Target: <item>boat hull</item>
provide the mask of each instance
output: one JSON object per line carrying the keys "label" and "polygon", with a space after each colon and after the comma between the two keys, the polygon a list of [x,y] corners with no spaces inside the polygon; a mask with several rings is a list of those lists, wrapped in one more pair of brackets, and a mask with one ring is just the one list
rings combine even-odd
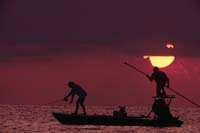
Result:
{"label": "boat hull", "polygon": [[116,117],[104,115],[85,115],[87,116],[81,115],[73,115],[62,113],[53,113],[53,115],[60,123],[70,125],[95,125],[114,126],[155,126],[160,127],[175,126],[179,127],[180,126],[184,123],[183,122],[176,118],[171,119],[166,121],[155,120],[140,116],[138,117],[130,117],[132,116],[126,117]]}

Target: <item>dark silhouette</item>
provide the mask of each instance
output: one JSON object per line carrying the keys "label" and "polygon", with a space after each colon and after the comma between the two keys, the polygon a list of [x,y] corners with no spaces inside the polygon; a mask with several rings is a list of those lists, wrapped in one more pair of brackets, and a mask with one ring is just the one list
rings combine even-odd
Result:
{"label": "dark silhouette", "polygon": [[167,96],[166,95],[164,88],[165,86],[169,88],[169,80],[166,74],[158,69],[158,67],[154,67],[153,70],[153,72],[151,76],[147,75],[146,75],[147,77],[150,81],[155,80],[156,84],[156,91],[157,97]]}
{"label": "dark silhouette", "polygon": [[156,118],[154,116],[154,119],[163,120],[161,121],[165,120],[169,120],[174,118],[173,117],[171,113],[170,112],[169,104],[166,103],[164,98],[158,98],[160,99],[155,99],[155,100],[152,106],[152,110],[155,114]]}
{"label": "dark silhouette", "polygon": [[[119,110],[113,111],[113,116],[109,115],[99,115],[97,114],[84,116],[82,115],[72,115],[64,113],[59,113],[53,112],[53,115],[60,123],[70,125],[95,125],[114,126],[154,126],[159,127],[180,126],[184,123],[177,117],[173,117],[170,111],[169,105],[170,105],[172,99],[176,97],[173,96],[170,96],[166,97],[152,97],[154,98],[154,102],[152,106],[152,109],[148,116],[141,115],[139,116],[128,116],[126,110],[125,106],[119,106]],[[154,114],[154,117],[149,117],[151,112],[155,113]],[[166,103],[165,99],[168,99]]]}
{"label": "dark silhouette", "polygon": [[85,99],[87,95],[86,91],[81,87],[75,83],[70,81],[69,83],[68,81],[68,85],[71,89],[71,90],[68,94],[64,99],[66,101],[68,101],[68,97],[72,96],[71,97],[70,105],[71,104],[72,104],[75,94],[76,96],[77,94],[78,98],[76,102],[76,109],[74,113],[72,114],[76,114],[78,113],[79,105],[80,104],[83,110],[85,116],[86,114],[86,110],[84,104]]}
{"label": "dark silhouette", "polygon": [[119,117],[124,118],[122,117],[127,117],[126,107],[124,106],[117,106],[119,107],[119,111],[113,111],[113,116],[115,117]]}

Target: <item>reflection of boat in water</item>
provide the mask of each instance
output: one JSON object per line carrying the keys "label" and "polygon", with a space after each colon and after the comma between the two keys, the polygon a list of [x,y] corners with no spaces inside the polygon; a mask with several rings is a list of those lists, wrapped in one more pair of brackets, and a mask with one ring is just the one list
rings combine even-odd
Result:
{"label": "reflection of boat in water", "polygon": [[[163,98],[153,97],[154,99],[154,103],[153,103],[151,112],[147,115],[149,116],[127,116],[127,114],[125,110],[125,107],[119,107],[120,109],[119,111],[115,111],[113,112],[113,116],[105,115],[74,115],[63,113],[55,113],[54,111],[53,115],[60,123],[70,125],[96,125],[115,126],[156,126],[160,127],[175,126],[180,126],[184,123],[182,121],[177,118],[172,116],[169,109],[169,105],[173,97],[165,97]],[[151,119],[150,115],[152,111],[154,114],[154,115]],[[167,101],[164,99],[170,99],[167,104],[165,101]]]}

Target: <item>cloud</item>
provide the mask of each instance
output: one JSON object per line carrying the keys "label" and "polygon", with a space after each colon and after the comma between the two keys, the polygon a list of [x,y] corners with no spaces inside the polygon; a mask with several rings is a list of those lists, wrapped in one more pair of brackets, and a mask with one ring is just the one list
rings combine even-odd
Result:
{"label": "cloud", "polygon": [[123,54],[139,55],[161,53],[164,51],[165,44],[169,42],[174,44],[178,55],[183,55],[194,56],[199,55],[198,49],[199,49],[198,43],[200,42],[199,36],[200,32],[199,26],[200,20],[199,13],[194,6],[195,2],[183,0],[169,1],[164,1],[160,2],[159,0],[145,1],[140,0],[132,1],[98,1],[70,1],[60,0],[55,2],[54,0],[42,1],[28,0],[21,0],[19,1],[13,1],[9,2],[3,1],[2,9],[0,17],[2,18],[0,25],[2,31],[0,34],[0,44],[1,58],[2,60],[13,57],[27,58],[32,57],[42,58],[51,53],[61,54],[74,53],[79,54],[88,53],[92,54],[96,52],[103,53],[113,52]]}

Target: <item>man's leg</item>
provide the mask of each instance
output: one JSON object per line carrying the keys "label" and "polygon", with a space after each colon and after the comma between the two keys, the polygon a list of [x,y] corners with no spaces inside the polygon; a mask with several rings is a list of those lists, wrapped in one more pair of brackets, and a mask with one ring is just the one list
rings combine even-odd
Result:
{"label": "man's leg", "polygon": [[77,114],[78,112],[80,100],[79,98],[76,103],[76,108],[74,114]]}
{"label": "man's leg", "polygon": [[163,87],[162,89],[162,92],[164,96],[167,96],[165,91]]}
{"label": "man's leg", "polygon": [[80,98],[80,104],[83,110],[84,114],[85,116],[86,114],[86,110],[84,104],[83,104],[85,100],[85,97],[81,97],[83,98]]}
{"label": "man's leg", "polygon": [[165,97],[166,95],[166,93],[164,89],[165,87],[165,83],[163,83],[161,87],[162,91],[162,93]]}
{"label": "man's leg", "polygon": [[161,89],[160,85],[157,84],[156,93],[158,98],[159,97],[161,96]]}

